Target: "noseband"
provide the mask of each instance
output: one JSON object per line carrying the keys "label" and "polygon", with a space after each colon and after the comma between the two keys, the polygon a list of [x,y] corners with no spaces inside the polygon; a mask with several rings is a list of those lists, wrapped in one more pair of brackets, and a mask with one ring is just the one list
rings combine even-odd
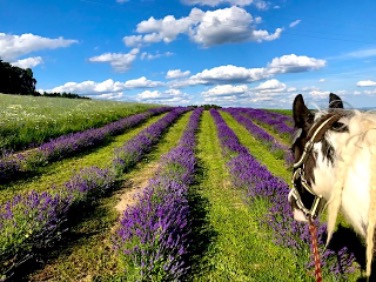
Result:
{"label": "noseband", "polygon": [[[313,125],[309,131],[307,137],[308,140],[304,147],[303,153],[299,160],[293,164],[294,171],[292,179],[293,187],[290,195],[294,198],[296,205],[308,218],[315,219],[320,211],[322,206],[322,195],[317,195],[313,190],[305,176],[305,164],[308,159],[310,153],[311,153],[315,143],[321,142],[323,138],[328,129],[330,129],[343,115],[336,113],[330,113],[321,118],[315,123]],[[314,200],[311,209],[307,208],[302,201],[299,193],[297,187],[299,183],[307,192],[314,196]]]}

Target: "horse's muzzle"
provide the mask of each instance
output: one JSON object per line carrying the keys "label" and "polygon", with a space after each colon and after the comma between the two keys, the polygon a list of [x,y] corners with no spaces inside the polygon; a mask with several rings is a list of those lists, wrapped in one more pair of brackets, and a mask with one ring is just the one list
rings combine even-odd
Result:
{"label": "horse's muzzle", "polygon": [[294,196],[293,197],[293,192],[292,189],[289,193],[288,197],[288,201],[290,204],[293,210],[293,215],[295,220],[301,222],[308,222],[308,217],[304,214],[302,210],[299,209],[296,203],[296,200]]}

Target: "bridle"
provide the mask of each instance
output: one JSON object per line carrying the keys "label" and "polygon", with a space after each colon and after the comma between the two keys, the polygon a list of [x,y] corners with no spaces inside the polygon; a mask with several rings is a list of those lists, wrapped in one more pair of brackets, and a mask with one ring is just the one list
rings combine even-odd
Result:
{"label": "bridle", "polygon": [[[333,124],[343,117],[343,115],[338,113],[330,113],[317,120],[313,125],[309,131],[307,137],[308,140],[304,147],[302,155],[297,162],[294,163],[293,167],[294,171],[292,179],[293,187],[290,193],[291,197],[295,200],[296,207],[301,210],[309,219],[315,219],[318,215],[322,208],[322,195],[317,195],[313,190],[305,176],[305,164],[309,157],[312,151],[314,144],[320,142],[323,138],[327,130],[333,126]],[[313,203],[310,209],[307,208],[302,201],[301,197],[297,188],[298,183],[299,184],[314,197]]]}

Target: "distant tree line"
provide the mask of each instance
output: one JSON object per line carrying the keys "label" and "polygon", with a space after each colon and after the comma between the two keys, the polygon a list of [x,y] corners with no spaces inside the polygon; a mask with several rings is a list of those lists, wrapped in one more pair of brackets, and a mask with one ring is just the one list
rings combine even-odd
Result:
{"label": "distant tree line", "polygon": [[216,109],[221,108],[223,107],[213,104],[204,104],[200,106],[194,105],[188,107],[198,108],[196,107],[202,107],[206,110],[208,110],[212,108]]}
{"label": "distant tree line", "polygon": [[37,81],[33,76],[33,71],[29,68],[24,69],[13,65],[0,59],[0,93],[8,94],[27,95],[39,96],[58,97],[68,98],[85,99],[89,99],[91,98],[81,96],[77,94],[62,92],[64,93],[46,93],[48,92],[40,93],[35,90]]}
{"label": "distant tree line", "polygon": [[83,96],[81,96],[77,94],[64,92],[62,93],[55,92],[51,93],[45,92],[41,93],[37,91],[36,90],[33,94],[33,96],[38,96],[55,97],[67,98],[76,99],[86,99],[90,100],[91,98]]}

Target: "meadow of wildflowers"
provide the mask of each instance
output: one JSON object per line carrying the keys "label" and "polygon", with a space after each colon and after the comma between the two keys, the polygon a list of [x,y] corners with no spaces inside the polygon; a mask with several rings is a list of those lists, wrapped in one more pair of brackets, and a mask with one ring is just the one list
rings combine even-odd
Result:
{"label": "meadow of wildflowers", "polygon": [[0,137],[0,152],[4,151],[18,151],[22,149],[38,146],[49,139],[57,137],[69,133],[82,131],[86,129],[100,127],[124,117],[146,111],[148,109],[156,107],[156,105],[136,103],[128,103],[93,100],[89,100],[41,97],[14,95],[0,94]]}

